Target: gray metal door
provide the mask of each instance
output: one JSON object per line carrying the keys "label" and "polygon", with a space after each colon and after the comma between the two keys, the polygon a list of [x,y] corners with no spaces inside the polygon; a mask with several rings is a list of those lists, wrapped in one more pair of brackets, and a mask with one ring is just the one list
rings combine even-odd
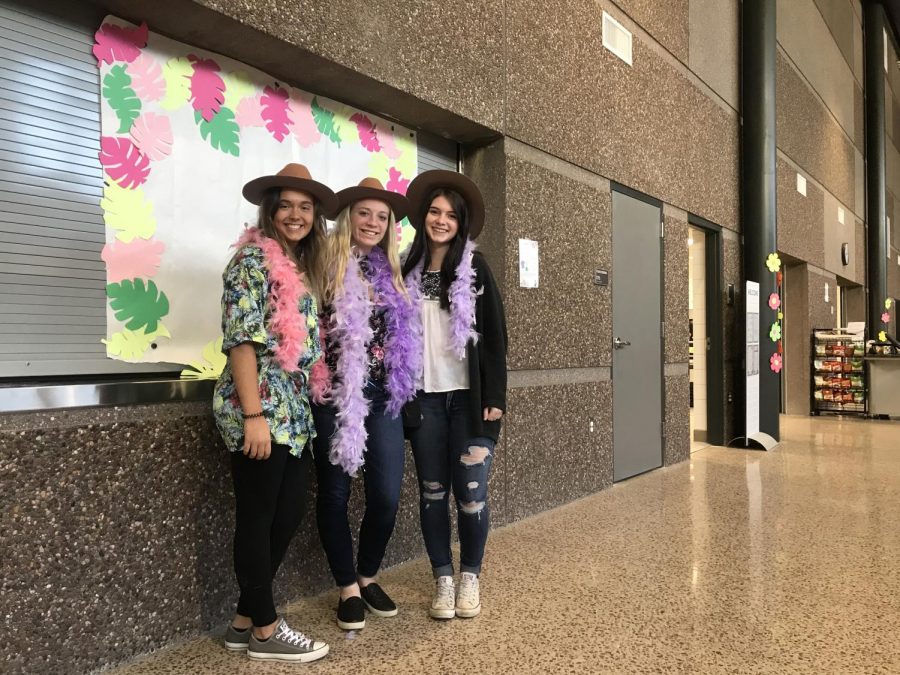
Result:
{"label": "gray metal door", "polygon": [[618,192],[612,191],[613,231],[613,262],[612,287],[613,309],[613,338],[612,361],[613,395],[614,480],[621,480],[662,466],[662,385],[660,256],[662,231],[661,208]]}

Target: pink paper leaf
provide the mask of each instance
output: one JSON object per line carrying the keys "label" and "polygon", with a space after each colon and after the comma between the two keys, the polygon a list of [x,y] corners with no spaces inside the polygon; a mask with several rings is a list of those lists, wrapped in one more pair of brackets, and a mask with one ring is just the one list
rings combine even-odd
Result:
{"label": "pink paper leaf", "polygon": [[295,90],[294,95],[290,98],[289,105],[290,114],[294,122],[292,128],[293,135],[297,143],[302,147],[306,148],[316,143],[320,140],[321,136],[312,114],[310,102],[305,97]]}
{"label": "pink paper leaf", "polygon": [[355,123],[361,144],[368,152],[377,152],[381,149],[375,126],[369,118],[361,113],[355,113],[350,117],[350,121]]}
{"label": "pink paper leaf", "polygon": [[389,177],[385,187],[387,190],[399,193],[405,196],[410,180],[403,178],[399,170],[393,167],[389,168]]}
{"label": "pink paper leaf", "polygon": [[144,278],[151,278],[157,273],[161,260],[162,255],[166,247],[164,242],[157,240],[147,240],[138,238],[127,243],[118,241],[108,244],[102,249],[101,257],[107,265],[107,283],[118,283],[125,279]]}
{"label": "pink paper leaf", "polygon": [[108,176],[123,188],[132,188],[142,185],[147,179],[150,172],[149,159],[141,153],[138,149],[129,139],[120,137],[102,136],[101,141],[100,161]]}
{"label": "pink paper leaf", "polygon": [[143,47],[147,45],[148,31],[147,23],[141,23],[140,27],[130,28],[108,23],[104,23],[95,33],[95,42],[92,51],[98,62],[104,62],[110,64],[117,61],[133,62],[140,54]]}
{"label": "pink paper leaf", "polygon": [[276,87],[265,86],[261,99],[262,109],[262,116],[265,121],[265,127],[277,141],[282,142],[289,133],[292,122],[289,116],[288,92],[276,85]]}
{"label": "pink paper leaf", "polygon": [[190,100],[194,109],[200,112],[204,120],[210,122],[223,105],[224,99],[225,83],[218,73],[219,69],[217,62],[211,59],[203,59],[191,53],[187,58],[193,65],[193,72],[190,78]]}
{"label": "pink paper leaf", "polygon": [[127,67],[127,72],[131,79],[131,87],[143,102],[156,101],[164,97],[166,86],[161,65],[149,54],[143,53]]}
{"label": "pink paper leaf", "polygon": [[380,124],[375,124],[375,130],[382,152],[390,159],[396,159],[400,157],[402,151],[397,148],[392,130]]}
{"label": "pink paper leaf", "polygon": [[171,153],[173,141],[173,135],[170,121],[167,116],[153,113],[143,113],[134,123],[130,132],[131,137],[135,145],[141,153],[155,161],[161,160]]}
{"label": "pink paper leaf", "polygon": [[241,128],[248,127],[261,127],[265,125],[262,116],[262,105],[258,96],[248,96],[240,101],[237,107],[236,114],[236,122]]}

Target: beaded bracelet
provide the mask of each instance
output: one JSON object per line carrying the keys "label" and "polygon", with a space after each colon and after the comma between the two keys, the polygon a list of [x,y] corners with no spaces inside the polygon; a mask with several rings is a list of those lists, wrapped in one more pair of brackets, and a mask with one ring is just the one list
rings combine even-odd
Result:
{"label": "beaded bracelet", "polygon": [[242,415],[243,419],[249,419],[263,417],[265,412],[261,411],[256,413],[251,414],[243,413],[242,411]]}

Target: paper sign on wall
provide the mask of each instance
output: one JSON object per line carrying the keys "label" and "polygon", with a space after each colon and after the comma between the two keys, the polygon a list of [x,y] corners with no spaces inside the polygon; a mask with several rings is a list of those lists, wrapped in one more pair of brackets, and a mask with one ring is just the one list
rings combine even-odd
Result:
{"label": "paper sign on wall", "polygon": [[533,240],[523,239],[519,239],[519,259],[520,287],[527,288],[537,288],[539,284],[539,257],[538,242]]}
{"label": "paper sign on wall", "polygon": [[760,323],[759,282],[746,281],[746,288],[746,430],[745,436],[748,444],[751,436],[759,431],[759,386],[760,369],[759,365],[760,339]]}

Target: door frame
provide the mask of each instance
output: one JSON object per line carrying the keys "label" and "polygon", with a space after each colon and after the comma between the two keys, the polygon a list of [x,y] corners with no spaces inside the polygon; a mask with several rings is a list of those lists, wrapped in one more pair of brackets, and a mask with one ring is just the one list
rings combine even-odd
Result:
{"label": "door frame", "polygon": [[[660,466],[647,471],[651,471],[665,466],[665,450],[666,446],[665,425],[666,416],[665,377],[665,282],[665,253],[664,204],[661,200],[614,181],[610,181],[610,256],[613,257],[614,240],[613,242],[614,226],[612,212],[612,205],[613,191],[658,208],[660,212],[659,261],[660,284],[659,293],[659,313],[658,322],[660,333],[660,351],[659,355],[660,373]],[[614,348],[610,344],[610,373],[612,377]],[[612,438],[613,460],[615,459],[615,425],[613,425]],[[610,338],[611,342],[615,337],[611,314],[610,319],[611,334]],[[637,474],[620,480],[628,480],[642,474]],[[613,407],[615,394],[615,384],[613,380]]]}
{"label": "door frame", "polygon": [[[705,232],[705,265],[706,271],[705,288],[707,337],[710,341],[707,357],[707,442],[713,445],[725,445],[724,419],[725,409],[723,310],[723,271],[722,266],[723,248],[722,227],[694,214],[688,213],[688,225]],[[722,330],[710,331],[711,326],[721,327]]]}

